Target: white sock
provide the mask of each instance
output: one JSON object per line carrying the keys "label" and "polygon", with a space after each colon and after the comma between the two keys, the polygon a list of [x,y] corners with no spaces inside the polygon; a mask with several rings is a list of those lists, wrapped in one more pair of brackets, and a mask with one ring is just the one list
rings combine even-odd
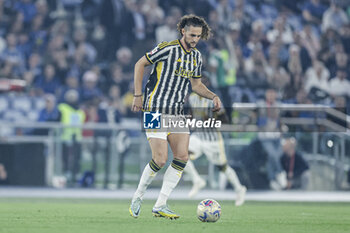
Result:
{"label": "white sock", "polygon": [[192,161],[188,160],[185,168],[184,171],[190,176],[193,183],[196,183],[197,181],[202,179],[198,173]]}
{"label": "white sock", "polygon": [[147,188],[149,185],[153,180],[157,174],[159,172],[156,172],[151,169],[150,164],[147,164],[145,167],[141,177],[140,180],[138,187],[134,195],[132,200],[134,200],[139,197],[140,198],[142,199],[145,193]]}
{"label": "white sock", "polygon": [[162,187],[159,195],[154,207],[159,207],[167,204],[167,200],[173,190],[177,185],[181,178],[183,171],[178,170],[169,165],[164,175]]}
{"label": "white sock", "polygon": [[235,171],[229,166],[227,166],[225,172],[224,172],[228,180],[233,187],[234,187],[235,191],[241,190],[242,186],[237,176]]}

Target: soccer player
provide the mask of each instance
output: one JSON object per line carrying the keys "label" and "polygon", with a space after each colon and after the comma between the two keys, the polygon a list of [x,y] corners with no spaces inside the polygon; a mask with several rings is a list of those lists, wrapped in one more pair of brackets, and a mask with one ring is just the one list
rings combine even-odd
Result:
{"label": "soccer player", "polygon": [[[190,159],[187,163],[186,167],[184,171],[188,173],[193,183],[193,186],[189,194],[190,197],[194,197],[200,189],[204,188],[206,184],[206,181],[200,177],[194,165],[191,161],[197,159],[203,154],[207,157],[208,161],[212,163],[218,167],[220,171],[224,173],[228,180],[234,188],[236,192],[236,206],[242,206],[245,200],[246,187],[241,184],[233,168],[228,165],[222,134],[216,129],[207,128],[209,129],[193,133],[190,137],[189,150],[189,155]],[[209,118],[225,118],[225,113],[224,109],[214,115],[210,109],[212,109],[212,103],[206,99],[192,93],[189,98],[189,104],[192,109],[192,115],[196,118],[203,118],[203,120],[207,120]],[[204,84],[209,85],[209,80],[203,76],[202,80]]]}
{"label": "soccer player", "polygon": [[[221,102],[217,95],[212,92],[201,82],[202,62],[201,53],[195,48],[200,39],[207,40],[210,36],[211,29],[203,18],[193,15],[186,15],[182,17],[177,25],[178,30],[181,35],[181,39],[168,42],[161,43],[151,51],[146,53],[143,57],[139,59],[135,66],[134,73],[134,97],[132,107],[132,111],[150,111],[159,112],[173,116],[183,115],[184,101],[189,91],[191,85],[192,91],[205,98],[210,99],[213,103],[213,111],[218,111],[221,107]],[[165,165],[168,158],[168,142],[175,158],[164,174],[162,187],[157,200],[152,210],[154,217],[163,217],[171,219],[176,219],[180,217],[167,206],[167,199],[180,180],[188,158],[189,131],[175,132],[154,131],[146,131],[146,135],[149,141],[152,153],[152,159],[145,167],[140,179],[138,187],[132,199],[129,211],[131,215],[135,218],[139,216],[143,197],[148,186],[158,173],[161,168]],[[145,88],[143,104],[142,101],[142,83],[144,67],[154,64],[154,66]]]}

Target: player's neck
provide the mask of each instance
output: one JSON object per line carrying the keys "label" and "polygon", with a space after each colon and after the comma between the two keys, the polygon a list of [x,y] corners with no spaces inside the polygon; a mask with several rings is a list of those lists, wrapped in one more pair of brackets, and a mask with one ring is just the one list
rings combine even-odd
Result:
{"label": "player's neck", "polygon": [[180,42],[184,49],[188,52],[189,52],[193,49],[190,47],[189,48],[185,42],[184,37],[183,36],[180,40]]}

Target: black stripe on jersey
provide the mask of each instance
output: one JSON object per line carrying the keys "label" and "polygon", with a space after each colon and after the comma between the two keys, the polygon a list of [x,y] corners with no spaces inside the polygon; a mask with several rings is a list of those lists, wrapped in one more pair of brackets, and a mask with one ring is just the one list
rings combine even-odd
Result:
{"label": "black stripe on jersey", "polygon": [[166,73],[170,76],[169,77],[166,83],[162,87],[161,93],[163,93],[163,95],[159,98],[159,102],[161,106],[164,106],[166,111],[170,114],[174,114],[171,109],[171,99],[173,98],[168,98],[174,96],[175,95],[171,95],[174,90],[179,90],[177,89],[176,88],[176,84],[179,80],[179,78],[178,77],[174,75],[174,71],[179,69],[180,65],[182,64],[175,59],[178,58],[181,53],[181,49],[179,47],[174,49],[174,61],[172,64],[172,68],[171,73]]}
{"label": "black stripe on jersey", "polygon": [[[186,96],[188,89],[189,84],[190,86],[190,82],[189,78],[182,78],[180,83],[179,86],[181,91],[176,97],[176,102],[180,102],[183,101]],[[193,61],[191,60],[192,56],[190,54],[186,54],[185,57],[186,61],[190,61],[190,62],[185,62],[183,65],[185,66],[185,70],[190,70],[192,62]],[[178,108],[177,111],[180,111]],[[181,78],[180,76],[179,78]]]}
{"label": "black stripe on jersey", "polygon": [[196,54],[195,52],[195,57],[194,57],[196,65],[196,68],[194,74],[192,78],[197,79],[197,78],[201,78],[201,71],[202,61],[200,55],[200,54],[198,51]]}
{"label": "black stripe on jersey", "polygon": [[170,50],[169,57],[163,68],[163,70],[161,76],[160,84],[154,95],[153,99],[154,107],[161,112],[163,112],[165,106],[163,105],[162,101],[165,97],[164,92],[168,86],[171,76],[174,71],[174,64],[176,56],[175,49],[177,48]]}
{"label": "black stripe on jersey", "polygon": [[183,46],[180,40],[178,40],[178,42],[182,49],[185,53],[186,54],[192,53],[190,52],[192,51],[187,51]]}
{"label": "black stripe on jersey", "polygon": [[[178,76],[177,76],[173,73],[172,75],[171,82],[169,82],[169,86],[170,86],[165,94],[163,100],[162,98],[162,102],[163,106],[166,106],[166,110],[171,114],[175,114],[177,113],[173,111],[177,108],[174,106],[176,94],[174,93],[170,93],[174,90],[181,90],[179,87],[179,83],[181,82],[183,78]],[[177,47],[175,51],[176,56],[177,60],[174,64],[174,71],[179,69],[183,66],[185,57],[180,47]],[[181,60],[180,62],[178,61]]]}

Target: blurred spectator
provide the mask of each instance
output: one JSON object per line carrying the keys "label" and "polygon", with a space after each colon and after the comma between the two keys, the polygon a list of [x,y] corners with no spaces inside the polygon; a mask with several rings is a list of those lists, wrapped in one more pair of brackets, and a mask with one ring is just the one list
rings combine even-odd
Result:
{"label": "blurred spectator", "polygon": [[286,0],[279,0],[277,1],[276,2],[277,8],[281,11],[285,12],[285,11],[296,14],[301,14],[301,12],[300,5],[305,1],[303,0],[292,0],[294,1]]}
{"label": "blurred spectator", "polygon": [[49,15],[49,6],[47,2],[47,0],[38,0],[35,2],[37,11],[37,15],[40,15],[43,19],[43,27],[46,29],[51,26],[51,25],[53,22]]}
{"label": "blurred spectator", "polygon": [[80,91],[80,97],[82,102],[91,101],[92,101],[101,96],[102,93],[101,92],[97,85],[98,81],[98,76],[95,72],[90,70],[91,71],[86,71],[83,76],[83,83],[82,87]]}
{"label": "blurred spectator", "polygon": [[7,172],[5,167],[1,162],[0,164],[0,185],[5,184],[7,184],[8,177]]}
{"label": "blurred spectator", "polygon": [[[159,6],[158,1],[159,0],[146,0],[142,3],[141,10],[141,11],[145,17],[146,23],[146,34],[147,40],[153,40],[157,37],[156,32],[157,34],[156,29],[159,25],[160,23],[158,22],[167,22],[167,18],[165,21],[164,19],[165,15],[163,9]],[[170,41],[175,39],[170,39],[172,40],[162,40],[165,41]],[[176,30],[176,25],[172,28]],[[168,16],[169,17],[173,18],[174,17]],[[173,38],[177,38],[176,36]],[[160,41],[156,39],[156,41]],[[166,35],[166,31],[165,34],[163,35]]]}
{"label": "blurred spectator", "polygon": [[[119,113],[117,115],[121,116],[121,115],[126,113],[126,106],[125,108],[123,101],[122,103],[121,90],[120,88],[121,86],[116,85],[112,85],[109,90],[109,96],[108,96],[110,100],[109,106],[113,109]],[[110,120],[107,121],[110,122],[115,122],[111,120]],[[114,121],[116,122],[118,122],[118,121]],[[113,116],[112,118],[114,118]],[[119,116],[118,118],[120,118]]]}
{"label": "blurred spectator", "polygon": [[114,60],[115,52],[123,43],[128,41],[128,39],[131,35],[134,21],[133,23],[132,17],[129,10],[127,9],[123,0],[106,0],[102,2],[100,14],[101,23],[104,27],[107,33],[106,44],[104,52],[103,52],[108,60]]}
{"label": "blurred spectator", "polygon": [[209,13],[214,9],[213,5],[215,5],[212,3],[216,1],[200,0],[196,0],[194,1],[188,1],[188,12],[190,12],[196,15],[198,15],[205,18],[206,19],[208,19]]}
{"label": "blurred spectator", "polygon": [[327,7],[326,6],[322,4],[320,0],[307,0],[303,8],[302,15],[304,20],[308,23],[316,24],[317,25],[321,23],[322,22],[322,18],[324,13],[327,9]]}
{"label": "blurred spectator", "polygon": [[30,41],[29,37],[27,33],[22,32],[22,33],[19,34],[18,39],[18,43],[17,47],[18,49],[23,55],[25,59],[28,59],[33,50],[33,47]]}
{"label": "blurred spectator", "polygon": [[[350,23],[348,24],[343,26],[340,31],[341,40],[344,46],[345,52],[348,54],[350,54]],[[350,14],[349,17],[350,19]],[[350,9],[350,5],[349,8]],[[350,10],[348,11],[350,12]]]}
{"label": "blurred spectator", "polygon": [[[252,23],[252,30],[251,34],[254,34],[262,44],[264,48],[266,47],[269,42],[268,41],[266,36],[266,32],[264,22],[260,19],[256,20]],[[246,28],[248,27],[248,25],[247,25],[242,26]],[[246,30],[248,29],[244,29]]]}
{"label": "blurred spectator", "polygon": [[305,47],[307,51],[309,56],[314,60],[315,59],[317,59],[317,55],[320,50],[321,47],[318,36],[314,33],[312,26],[310,24],[306,24],[303,29],[300,33],[301,44]]}
{"label": "blurred spectator", "polygon": [[54,64],[56,72],[56,75],[61,83],[65,83],[66,79],[69,69],[70,63],[69,65],[68,57],[68,53],[66,49],[58,49],[60,50],[56,50],[51,54],[52,58],[52,63]]}
{"label": "blurred spectator", "polygon": [[294,76],[301,75],[303,70],[302,67],[300,56],[300,47],[297,45],[294,44],[289,47],[289,54],[290,56],[288,60],[288,69],[292,76]]}
{"label": "blurred spectator", "polygon": [[17,13],[14,19],[9,26],[8,32],[16,34],[16,35],[24,31],[24,30],[26,26],[24,24],[24,15],[21,13]]}
{"label": "blurred spectator", "polygon": [[209,14],[208,24],[209,24],[212,30],[213,34],[218,35],[218,36],[221,35],[220,32],[220,26],[218,18],[219,16],[218,17],[218,12],[216,11],[211,11]]}
{"label": "blurred spectator", "polygon": [[279,103],[280,103],[277,97],[277,93],[276,90],[269,88],[266,92],[264,101],[260,102],[259,105],[261,107],[261,111],[259,115],[258,126],[259,124],[260,129],[266,132],[274,132],[279,131]]}
{"label": "blurred spectator", "polygon": [[122,66],[122,70],[126,77],[130,80],[133,78],[133,68],[132,58],[134,57],[132,51],[127,47],[123,47],[119,49],[118,49],[116,53],[117,63]]}
{"label": "blurred spectator", "polygon": [[[59,103],[64,102],[64,97],[67,91],[72,90],[72,89],[77,91],[79,92],[80,90],[79,85],[79,81],[77,77],[73,76],[68,76],[66,79],[65,85],[63,85],[59,91],[58,97],[59,95],[58,101]],[[80,103],[80,100],[79,101]]]}
{"label": "blurred spectator", "polygon": [[312,67],[311,67],[306,71],[305,78],[305,86],[304,86],[307,93],[309,93],[313,87],[322,90],[326,92],[328,91],[328,80],[330,76],[328,69],[325,67],[323,63],[317,60],[316,59],[313,63]]}
{"label": "blurred spectator", "polygon": [[[243,40],[248,40],[250,34],[254,34],[258,39],[261,43],[266,41],[266,35],[262,36],[260,32],[258,31],[263,30],[265,35],[266,33],[265,29],[265,25],[259,25],[260,21],[258,17],[253,16],[257,16],[253,14],[254,8],[248,3],[248,5],[245,0],[238,0],[240,1],[235,1],[235,7],[232,13],[231,20],[231,22],[239,24],[241,33]],[[253,24],[253,19],[257,19],[254,21],[258,23]]]}
{"label": "blurred spectator", "polygon": [[33,50],[43,52],[45,51],[46,45],[48,42],[48,33],[44,27],[44,16],[40,15],[36,15],[38,16],[35,16],[32,22],[32,25],[30,35],[29,33],[31,45],[33,46]]}
{"label": "blurred spectator", "polygon": [[[131,19],[133,23],[130,28],[131,32],[131,33],[127,39],[128,39],[125,44],[126,45],[130,48],[132,49],[132,53],[134,57],[140,57],[145,54],[142,52],[146,44],[147,46],[147,25],[146,18],[142,11],[141,10],[141,2],[133,0],[128,0],[130,1],[125,1],[126,6],[129,11],[130,11],[131,15]],[[153,34],[150,35],[154,38],[154,33]]]}
{"label": "blurred spectator", "polygon": [[331,4],[330,6],[325,12],[323,16],[322,23],[322,30],[325,32],[330,28],[335,30],[339,32],[340,28],[344,25],[349,23],[349,21],[348,17],[345,12],[341,7],[339,1],[335,0],[331,0]]}
{"label": "blurred spectator", "polygon": [[84,50],[84,53],[86,56],[87,61],[91,64],[94,63],[95,60],[97,55],[97,52],[93,45],[88,42],[87,39],[87,31],[83,28],[76,28],[74,32],[73,39],[73,44],[70,49],[72,50],[71,53],[74,53],[74,50],[81,48]]}
{"label": "blurred spectator", "polygon": [[258,125],[260,130],[259,137],[263,147],[267,154],[267,161],[266,163],[267,175],[269,182],[270,188],[277,190],[283,189],[286,185],[286,175],[283,171],[279,161],[282,151],[280,140],[280,136],[279,129],[280,125],[279,118],[280,113],[278,103],[276,90],[272,89],[268,89],[266,92],[265,101],[259,104],[259,112]]}
{"label": "blurred spectator", "polygon": [[336,96],[350,96],[350,83],[347,79],[347,73],[345,69],[341,68],[337,70],[337,75],[329,81],[328,86],[328,91],[331,95]]}
{"label": "blurred spectator", "polygon": [[6,30],[11,19],[11,14],[13,14],[13,10],[8,4],[7,5],[5,0],[1,0],[0,3],[0,36],[4,36]]}
{"label": "blurred spectator", "polygon": [[41,72],[42,66],[41,68],[42,62],[41,56],[37,53],[32,53],[29,58],[26,70],[31,73],[32,76],[35,77],[41,75],[42,70]]}
{"label": "blurred spectator", "polygon": [[56,94],[60,87],[61,86],[55,74],[55,69],[53,65],[52,64],[48,64],[44,66],[44,71],[43,75],[39,75],[35,80],[35,86],[43,93],[45,93]]}
{"label": "blurred spectator", "polygon": [[320,57],[320,60],[324,62],[326,66],[330,66],[332,63],[334,59],[336,52],[335,54],[335,49],[336,45],[340,43],[340,38],[338,34],[334,29],[330,28],[321,36],[321,49],[318,57]]}
{"label": "blurred spectator", "polygon": [[62,142],[62,148],[63,170],[70,186],[74,185],[76,181],[76,176],[80,169],[81,147],[82,132],[81,128],[75,127],[73,126],[79,126],[83,124],[86,117],[84,112],[79,107],[79,93],[75,90],[70,90],[65,93],[64,100],[65,102],[58,105],[58,107],[61,116],[60,121],[64,127],[62,130],[61,138]]}
{"label": "blurred spectator", "polygon": [[[115,63],[112,66],[111,64],[110,73],[111,77],[109,79],[110,83],[109,81],[107,88],[108,90],[112,85],[116,85],[120,87],[125,87],[129,85],[130,81],[131,80],[128,80],[123,72],[122,68],[119,64]],[[121,96],[125,94],[128,91],[127,88],[123,88],[120,90]]]}
{"label": "blurred spectator", "polygon": [[293,43],[293,32],[291,28],[287,23],[285,17],[280,17],[275,20],[273,29],[269,30],[267,33],[267,38],[270,43],[272,43],[278,39],[280,39],[281,40],[283,44],[289,44]]}
{"label": "blurred spectator", "polygon": [[37,10],[35,4],[34,5],[33,0],[18,0],[20,1],[16,1],[14,5],[14,10],[16,10],[18,12],[23,14],[24,16],[23,20],[27,25],[33,19],[37,12]]}
{"label": "blurred spectator", "polygon": [[176,23],[177,23],[174,18],[175,17],[167,16],[165,20],[165,24],[160,26],[156,28],[156,42],[159,43],[164,41],[168,41],[169,42],[177,39],[178,37],[178,33],[176,29]]}
{"label": "blurred spectator", "polygon": [[[38,122],[59,122],[61,117],[57,107],[56,104],[56,100],[55,96],[51,94],[48,94],[44,96],[45,100],[45,108],[40,111],[38,119]],[[49,130],[47,129],[41,129],[37,128],[34,132],[35,135],[48,135]]]}
{"label": "blurred spectator", "polygon": [[300,91],[302,91],[307,95],[303,88],[303,77],[305,76],[299,75],[295,75],[291,77],[290,76],[290,81],[288,86],[283,90],[283,100],[288,101],[286,102],[296,103],[297,101],[297,96]]}
{"label": "blurred spectator", "polygon": [[[295,32],[294,35],[294,41],[295,43],[289,46],[289,50],[293,47],[291,46],[295,47],[293,49],[299,48],[298,56],[294,58],[298,58],[300,61],[303,74],[311,65],[312,63],[312,60],[317,58],[316,54],[314,53],[317,51],[313,50],[315,45],[311,43],[313,45],[309,45],[308,43],[305,43],[305,41],[302,37],[302,33],[299,33]],[[289,57],[291,56],[291,52],[293,51],[289,51]],[[313,46],[311,47],[306,47],[308,46]],[[311,51],[311,55],[310,53],[309,51]],[[312,57],[312,56],[316,56],[316,57]]]}
{"label": "blurred spectator", "polygon": [[348,60],[348,55],[344,52],[339,52],[341,53],[336,53],[335,58],[335,63],[330,68],[330,76],[333,77],[334,77],[339,69],[346,70],[344,71],[348,74],[346,75],[349,80],[350,76],[350,68]]}
{"label": "blurred spectator", "polygon": [[41,110],[38,120],[40,122],[55,122],[60,120],[60,113],[57,108],[56,105],[56,100],[55,96],[51,94],[48,94],[44,96],[45,100],[45,108]]}
{"label": "blurred spectator", "polygon": [[5,63],[9,65],[11,65],[11,73],[14,75],[19,76],[24,70],[25,63],[24,56],[18,48],[17,46],[18,44],[18,39],[15,34],[11,33],[9,33],[6,37],[6,48],[4,49],[0,55],[0,60]]}
{"label": "blurred spectator", "polygon": [[[87,106],[84,111],[85,113],[85,124],[92,123],[97,123],[99,120],[99,118],[96,103],[95,105],[94,101],[92,101],[88,103]],[[94,130],[92,129],[84,129],[83,132],[83,137],[89,137],[94,136]]]}
{"label": "blurred spectator", "polygon": [[[217,87],[221,94],[224,107],[231,107],[232,103],[231,99],[229,92],[229,87],[233,85],[236,80],[235,67],[232,59],[231,59],[229,51],[225,48],[223,40],[219,43],[215,43],[212,48],[209,59],[209,68],[212,73],[216,76],[216,81]],[[230,112],[227,113],[230,114]]]}
{"label": "blurred spectator", "polygon": [[90,66],[87,60],[85,52],[83,46],[79,46],[75,52],[73,56],[73,61],[70,65],[69,68],[70,68],[67,74],[70,76],[75,76],[81,78],[86,70],[88,70],[88,69]]}
{"label": "blurred spectator", "polygon": [[225,27],[231,20],[232,10],[233,12],[231,5],[229,4],[229,0],[219,0],[216,9],[218,17],[218,22],[221,27]]}
{"label": "blurred spectator", "polygon": [[285,172],[287,173],[288,183],[286,189],[300,189],[307,190],[310,179],[309,165],[299,152],[296,151],[296,140],[293,138],[289,138],[282,141],[283,146],[283,154],[280,161]]}
{"label": "blurred spectator", "polygon": [[271,87],[281,92],[286,90],[285,89],[291,88],[290,81],[290,77],[284,67],[279,64],[279,60],[274,57],[270,57],[268,65],[266,65],[266,71],[268,82],[269,87]]}

